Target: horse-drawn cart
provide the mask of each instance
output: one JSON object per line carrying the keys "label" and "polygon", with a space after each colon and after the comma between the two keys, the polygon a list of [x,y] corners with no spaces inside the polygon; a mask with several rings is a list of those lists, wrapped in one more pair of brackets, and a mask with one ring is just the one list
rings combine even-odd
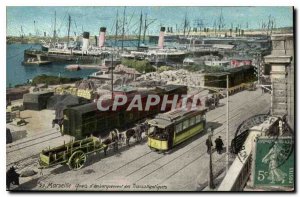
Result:
{"label": "horse-drawn cart", "polygon": [[61,164],[67,164],[71,170],[77,170],[83,167],[86,161],[88,155],[92,153],[96,153],[101,151],[108,147],[104,144],[97,138],[92,136],[92,137],[87,138],[82,140],[75,141],[71,141],[71,142],[55,148],[43,150],[40,154],[39,163],[40,167],[38,168],[42,169],[52,167]]}

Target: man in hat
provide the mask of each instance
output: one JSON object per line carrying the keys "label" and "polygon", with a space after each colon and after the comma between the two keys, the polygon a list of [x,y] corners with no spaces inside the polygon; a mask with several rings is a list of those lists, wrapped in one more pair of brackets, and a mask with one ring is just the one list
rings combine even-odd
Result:
{"label": "man in hat", "polygon": [[211,140],[211,137],[208,137],[206,141],[207,151],[208,154],[210,154],[211,149],[213,146],[213,144]]}
{"label": "man in hat", "polygon": [[218,154],[221,154],[223,149],[223,145],[224,145],[222,140],[220,135],[219,138],[218,137],[215,141],[216,147],[216,151],[217,149]]}

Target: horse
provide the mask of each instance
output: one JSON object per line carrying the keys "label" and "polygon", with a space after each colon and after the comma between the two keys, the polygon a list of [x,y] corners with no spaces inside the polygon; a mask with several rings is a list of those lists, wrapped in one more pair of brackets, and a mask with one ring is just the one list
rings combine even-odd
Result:
{"label": "horse", "polygon": [[140,142],[142,139],[142,130],[140,126],[141,125],[136,125],[138,126],[129,129],[124,132],[125,137],[126,141],[126,145],[129,146],[130,146],[129,142],[131,138],[132,137],[136,139],[136,142]]}
{"label": "horse", "polygon": [[6,173],[6,184],[8,191],[10,188],[10,184],[17,185],[19,185],[19,180],[20,174],[19,174],[16,172],[14,167],[12,166]]}
{"label": "horse", "polygon": [[107,151],[110,144],[113,144],[113,147],[115,152],[118,151],[118,142],[119,140],[118,131],[113,130],[113,131],[110,132],[107,138],[101,140],[104,145],[105,143],[106,147],[104,149],[104,153],[105,157],[107,155]]}
{"label": "horse", "polygon": [[135,133],[136,131],[132,128],[129,129],[124,132],[126,143],[127,146],[130,146],[129,142],[131,137],[134,137],[135,139]]}
{"label": "horse", "polygon": [[61,132],[63,136],[64,134],[62,130],[63,123],[64,119],[53,119],[52,122],[52,128],[56,127],[55,126],[55,124],[59,125],[60,132]]}
{"label": "horse", "polygon": [[147,122],[144,122],[140,124],[142,133],[146,133],[145,134],[147,137],[148,135],[149,126]]}
{"label": "horse", "polygon": [[137,124],[135,128],[135,132],[136,140],[137,142],[141,142],[142,138],[142,132],[143,132],[141,124]]}

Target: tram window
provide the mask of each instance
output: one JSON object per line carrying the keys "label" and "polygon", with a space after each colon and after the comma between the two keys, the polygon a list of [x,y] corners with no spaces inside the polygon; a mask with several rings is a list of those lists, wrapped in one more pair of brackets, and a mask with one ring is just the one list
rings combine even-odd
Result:
{"label": "tram window", "polygon": [[196,117],[192,117],[190,120],[190,125],[189,123],[190,126],[195,125],[196,121]]}
{"label": "tram window", "polygon": [[182,131],[182,123],[180,123],[176,125],[176,133],[180,133],[178,132]]}
{"label": "tram window", "polygon": [[201,115],[197,115],[196,117],[196,121],[198,124],[201,120]]}
{"label": "tram window", "polygon": [[189,120],[185,120],[183,123],[183,130],[189,127]]}

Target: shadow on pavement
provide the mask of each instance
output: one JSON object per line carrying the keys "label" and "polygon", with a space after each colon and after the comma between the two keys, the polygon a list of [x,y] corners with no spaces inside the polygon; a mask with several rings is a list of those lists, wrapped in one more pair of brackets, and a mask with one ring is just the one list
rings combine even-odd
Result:
{"label": "shadow on pavement", "polygon": [[21,184],[13,190],[11,190],[11,192],[16,191],[30,191],[38,185],[38,182],[40,177],[36,177],[38,178],[35,178],[31,180]]}
{"label": "shadow on pavement", "polygon": [[206,124],[206,128],[211,128],[213,130],[217,129],[218,127],[222,126],[222,124],[217,122],[209,122],[209,120]]}

